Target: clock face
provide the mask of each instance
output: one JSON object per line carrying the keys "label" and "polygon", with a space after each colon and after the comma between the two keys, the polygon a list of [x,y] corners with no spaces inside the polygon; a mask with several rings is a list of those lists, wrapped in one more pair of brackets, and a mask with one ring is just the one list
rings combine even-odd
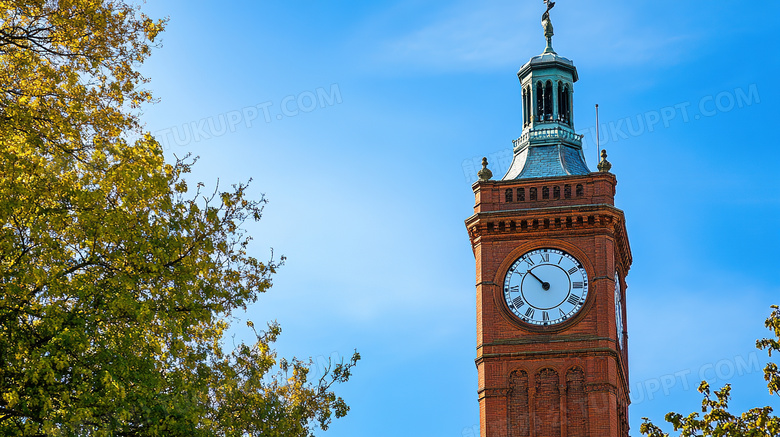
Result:
{"label": "clock face", "polygon": [[516,260],[508,270],[504,283],[504,297],[509,310],[522,321],[529,324],[543,326],[555,325],[570,319],[579,312],[585,303],[588,291],[588,278],[586,270],[578,260],[563,250],[543,248],[528,252]]}
{"label": "clock face", "polygon": [[616,270],[615,275],[615,300],[616,322],[617,332],[618,346],[623,348],[624,344],[623,325],[622,297],[622,291],[619,274]]}

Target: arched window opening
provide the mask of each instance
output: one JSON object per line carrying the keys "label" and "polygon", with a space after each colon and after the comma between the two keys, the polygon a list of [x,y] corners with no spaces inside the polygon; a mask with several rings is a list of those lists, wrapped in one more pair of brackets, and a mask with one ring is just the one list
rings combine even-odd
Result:
{"label": "arched window opening", "polygon": [[513,202],[513,190],[510,188],[505,191],[505,199],[507,203],[509,203]]}
{"label": "arched window opening", "polygon": [[564,102],[563,107],[564,108],[562,112],[563,116],[563,121],[571,126],[571,93],[568,84],[566,84],[563,91],[562,96]]}
{"label": "arched window opening", "polygon": [[527,121],[528,116],[527,109],[528,97],[525,87],[522,91],[522,101],[523,109],[522,107],[523,115],[523,127],[526,127],[528,124],[528,119]]}
{"label": "arched window opening", "polygon": [[553,121],[553,85],[551,80],[546,82],[544,93],[544,121]]}
{"label": "arched window opening", "polygon": [[556,120],[561,121],[564,119],[565,107],[564,105],[565,101],[563,95],[563,82],[559,81],[557,84],[557,107]]}
{"label": "arched window opening", "polygon": [[572,191],[571,190],[571,185],[568,185],[568,184],[564,186],[564,198],[567,199],[571,198]]}
{"label": "arched window opening", "polygon": [[542,192],[542,198],[545,199],[549,199],[550,194],[549,187],[543,187]]}
{"label": "arched window opening", "polygon": [[560,187],[557,186],[553,188],[553,198],[555,199],[559,199],[560,197]]}
{"label": "arched window opening", "polygon": [[525,201],[525,189],[523,188],[518,188],[517,191],[517,200],[521,202]]}
{"label": "arched window opening", "polygon": [[537,188],[533,187],[531,188],[530,189],[530,200],[533,201],[537,200]]}
{"label": "arched window opening", "polygon": [[536,102],[537,108],[536,110],[537,112],[538,121],[543,121],[544,117],[544,87],[542,82],[537,82]]}
{"label": "arched window opening", "polygon": [[580,197],[584,196],[584,189],[583,185],[579,184],[576,187],[576,197]]}

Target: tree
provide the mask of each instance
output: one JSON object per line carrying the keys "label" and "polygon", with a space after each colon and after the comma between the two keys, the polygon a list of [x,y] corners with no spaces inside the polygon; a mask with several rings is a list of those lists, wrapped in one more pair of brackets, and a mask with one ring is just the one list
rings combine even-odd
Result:
{"label": "tree", "polygon": [[185,176],[196,161],[187,157],[166,164],[159,142],[140,129],[139,107],[153,100],[137,67],[148,57],[166,20],[151,20],[136,7],[121,0],[0,0],[0,255],[0,436],[129,436],[220,435],[307,436],[347,413],[348,406],[331,391],[332,384],[347,381],[359,356],[335,365],[318,381],[308,381],[309,363],[278,358],[272,347],[281,330],[275,323],[256,333],[256,341],[227,349],[221,342],[232,313],[253,302],[272,285],[272,276],[284,259],[261,262],[248,254],[249,237],[241,226],[247,220],[259,220],[266,201],[248,199],[246,183],[204,197],[202,184],[189,191]]}
{"label": "tree", "polygon": [[[780,435],[780,418],[772,415],[773,411],[772,407],[754,408],[739,415],[735,415],[729,411],[729,405],[731,386],[727,385],[715,392],[713,397],[708,383],[702,382],[698,389],[704,396],[702,403],[703,416],[695,412],[685,416],[681,414],[672,412],[665,415],[665,420],[673,425],[675,431],[680,431],[680,437],[706,436],[723,437],[770,437]],[[780,310],[779,306],[773,306],[773,312],[765,322],[765,326],[773,332],[774,338],[767,338],[756,341],[757,349],[766,349],[771,358],[773,352],[780,352]],[[780,394],[780,373],[776,364],[771,362],[764,368],[764,375],[770,394],[775,395]],[[642,434],[652,437],[669,437],[646,417],[644,421],[640,428]]]}

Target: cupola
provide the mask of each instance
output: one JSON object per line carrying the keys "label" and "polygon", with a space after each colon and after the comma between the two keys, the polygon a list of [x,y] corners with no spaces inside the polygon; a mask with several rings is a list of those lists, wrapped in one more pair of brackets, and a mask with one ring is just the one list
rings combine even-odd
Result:
{"label": "cupola", "polygon": [[577,69],[572,61],[557,54],[552,47],[553,29],[549,13],[555,3],[548,3],[548,9],[544,14],[542,19],[547,45],[543,53],[534,57],[519,69],[518,76],[522,90],[523,127],[521,136],[513,142],[514,159],[503,180],[574,175],[584,175],[589,173],[582,150],[582,136],[577,134],[574,128],[574,117],[573,104],[574,84],[578,79]]}

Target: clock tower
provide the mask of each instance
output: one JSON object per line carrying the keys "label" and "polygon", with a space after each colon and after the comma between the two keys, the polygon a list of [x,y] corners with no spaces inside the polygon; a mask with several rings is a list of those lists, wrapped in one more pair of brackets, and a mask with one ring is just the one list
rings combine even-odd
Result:
{"label": "clock tower", "polygon": [[553,30],[549,13],[555,3],[550,3],[542,18],[548,45],[542,54],[534,57],[519,70],[523,112],[521,137],[514,141],[514,159],[508,171],[500,180],[494,180],[485,160],[474,187],[475,201],[474,214],[465,221],[476,261],[477,321],[477,352],[481,437],[628,437],[629,389],[625,316],[625,279],[632,262],[623,211],[613,206],[617,180],[603,150],[597,172],[588,170],[582,150],[582,137],[574,131],[573,90],[578,74],[573,62],[557,54],[552,47]]}

